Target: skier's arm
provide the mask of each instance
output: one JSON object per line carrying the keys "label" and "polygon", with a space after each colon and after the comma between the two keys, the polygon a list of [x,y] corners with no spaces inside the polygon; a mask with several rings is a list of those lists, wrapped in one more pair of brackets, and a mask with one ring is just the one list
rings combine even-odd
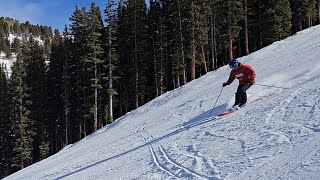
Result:
{"label": "skier's arm", "polygon": [[229,85],[233,82],[235,78],[235,73],[234,75],[233,71],[231,71],[228,79],[226,83],[228,84],[226,85]]}
{"label": "skier's arm", "polygon": [[247,69],[249,76],[248,75],[248,79],[253,85],[255,83],[256,75],[256,73],[252,67],[251,67]]}

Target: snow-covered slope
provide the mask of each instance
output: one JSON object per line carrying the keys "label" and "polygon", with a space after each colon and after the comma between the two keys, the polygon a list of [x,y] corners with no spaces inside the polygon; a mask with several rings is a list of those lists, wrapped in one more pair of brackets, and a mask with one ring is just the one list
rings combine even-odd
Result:
{"label": "snow-covered slope", "polygon": [[[24,169],[8,177],[7,179],[126,179],[238,179],[266,179],[319,179],[320,173],[320,26],[315,26],[286,39],[275,43],[259,51],[239,59],[241,62],[251,64],[257,71],[257,84],[269,85],[289,88],[283,89],[256,85],[248,90],[249,100],[249,105],[229,116],[219,120],[205,120],[209,115],[221,89],[221,84],[227,80],[230,70],[227,66],[193,81],[186,85],[163,95],[136,110],[125,115],[112,124],[87,137],[79,142],[65,148],[58,153],[42,161]],[[233,104],[237,81],[224,88],[215,108],[211,113],[214,115],[224,111]]]}

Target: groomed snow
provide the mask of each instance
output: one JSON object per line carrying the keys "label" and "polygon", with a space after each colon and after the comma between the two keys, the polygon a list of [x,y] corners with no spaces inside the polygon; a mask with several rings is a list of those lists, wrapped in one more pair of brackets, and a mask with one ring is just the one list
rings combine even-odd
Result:
{"label": "groomed snow", "polygon": [[[317,180],[320,176],[320,26],[316,26],[300,32],[284,40],[276,42],[269,46],[245,57],[239,58],[241,62],[252,65],[257,73],[257,84],[269,85],[287,88],[283,89],[256,85],[248,90],[249,105],[227,117],[217,120],[207,120],[221,89],[221,84],[227,80],[230,70],[227,66],[221,68],[159,97],[145,105],[125,115],[106,127],[78,142],[65,148],[56,154],[44,160],[26,168],[6,178],[7,179],[99,179],[104,180],[135,179],[139,180],[156,179],[216,179],[239,180],[249,179],[256,180],[282,179]],[[222,112],[232,105],[238,83],[237,79],[233,84],[224,88],[215,108],[212,112],[212,116]]]}

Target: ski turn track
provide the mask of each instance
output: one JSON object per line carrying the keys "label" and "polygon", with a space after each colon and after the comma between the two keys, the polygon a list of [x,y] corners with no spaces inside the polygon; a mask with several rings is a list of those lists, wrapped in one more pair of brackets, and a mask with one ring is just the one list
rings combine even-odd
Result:
{"label": "ski turn track", "polygon": [[158,169],[168,174],[171,178],[178,179],[185,179],[206,180],[220,180],[219,178],[213,177],[209,177],[196,172],[186,167],[182,164],[178,162],[173,158],[171,158],[169,154],[160,143],[155,140],[151,134],[151,133],[144,129],[145,124],[143,124],[141,128],[136,131],[135,133],[138,137],[142,138],[145,144],[148,144],[149,150],[154,163]]}

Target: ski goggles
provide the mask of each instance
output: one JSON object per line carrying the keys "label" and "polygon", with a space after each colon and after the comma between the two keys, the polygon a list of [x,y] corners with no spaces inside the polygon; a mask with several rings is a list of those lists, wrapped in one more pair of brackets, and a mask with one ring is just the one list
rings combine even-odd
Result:
{"label": "ski goggles", "polygon": [[229,66],[232,70],[233,68],[237,69],[238,65],[239,64],[233,64],[229,63]]}

